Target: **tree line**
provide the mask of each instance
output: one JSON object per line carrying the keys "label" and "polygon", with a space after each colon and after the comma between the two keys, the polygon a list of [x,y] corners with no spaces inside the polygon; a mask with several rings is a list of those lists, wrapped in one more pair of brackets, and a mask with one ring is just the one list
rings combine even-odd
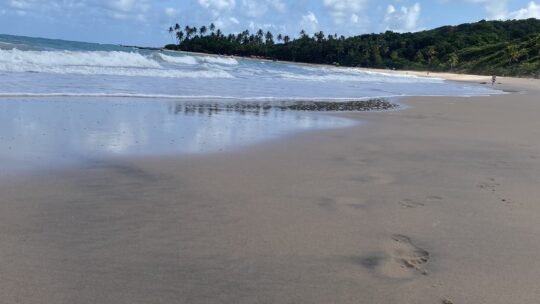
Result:
{"label": "tree line", "polygon": [[353,67],[447,71],[471,73],[538,77],[540,72],[540,19],[528,19],[526,20],[488,21],[441,27],[431,30],[412,33],[399,33],[388,31],[378,34],[367,34],[350,37],[334,34],[326,34],[322,31],[309,35],[303,29],[296,38],[281,34],[275,35],[269,31],[259,30],[253,33],[248,30],[234,34],[226,34],[214,25],[196,27],[175,25],[169,28],[169,32],[176,40],[176,44],[166,45],[166,49],[215,54],[255,57],[287,61],[323,64],[330,64]]}

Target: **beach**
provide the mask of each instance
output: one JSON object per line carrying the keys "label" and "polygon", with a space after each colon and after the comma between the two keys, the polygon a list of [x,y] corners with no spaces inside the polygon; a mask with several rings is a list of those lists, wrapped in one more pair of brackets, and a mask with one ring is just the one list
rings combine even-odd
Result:
{"label": "beach", "polygon": [[47,169],[37,174],[2,177],[0,191],[0,303],[420,303],[533,303],[540,298],[540,265],[536,260],[540,247],[540,187],[540,159],[539,80],[500,78],[497,88],[507,90],[507,95],[468,97],[409,97],[399,101],[409,106],[399,111],[330,114],[364,122],[360,125],[344,128],[308,131],[232,151],[199,155],[119,158],[90,162],[77,169]]}

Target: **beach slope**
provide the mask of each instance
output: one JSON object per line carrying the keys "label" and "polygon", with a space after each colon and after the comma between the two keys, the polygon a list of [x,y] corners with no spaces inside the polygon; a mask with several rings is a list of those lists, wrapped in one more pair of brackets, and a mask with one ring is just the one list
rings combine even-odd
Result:
{"label": "beach slope", "polygon": [[0,182],[0,303],[393,303],[431,304],[436,303],[534,303],[540,298],[538,253],[540,249],[540,101],[539,81],[531,80],[501,79],[501,87],[512,93],[504,95],[467,98],[441,97],[409,98],[403,101],[411,107],[401,111],[341,114],[366,122],[358,127],[311,132],[233,152],[214,155],[124,160],[97,161],[75,171],[46,172],[37,176],[14,177]]}

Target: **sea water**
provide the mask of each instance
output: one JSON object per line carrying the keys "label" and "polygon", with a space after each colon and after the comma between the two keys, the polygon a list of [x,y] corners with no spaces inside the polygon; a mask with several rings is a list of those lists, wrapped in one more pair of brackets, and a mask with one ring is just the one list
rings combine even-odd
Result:
{"label": "sea water", "polygon": [[[278,103],[296,101],[340,101],[407,96],[471,96],[492,94],[497,92],[484,87],[429,78],[369,72],[351,68],[338,68],[166,51],[142,50],[130,47],[4,35],[0,35],[0,168],[34,168],[53,163],[72,163],[87,159],[114,156],[138,156],[227,151],[255,142],[276,138],[303,130],[343,127],[353,124],[349,120],[322,114],[266,109],[226,110],[218,105],[237,102],[267,102]],[[212,107],[204,106],[211,101]]]}

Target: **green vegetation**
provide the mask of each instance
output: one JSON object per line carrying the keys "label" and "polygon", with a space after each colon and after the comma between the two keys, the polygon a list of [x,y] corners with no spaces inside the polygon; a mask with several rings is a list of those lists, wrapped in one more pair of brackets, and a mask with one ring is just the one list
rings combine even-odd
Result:
{"label": "green vegetation", "polygon": [[275,36],[270,32],[259,31],[252,33],[246,30],[238,34],[224,34],[212,24],[208,27],[204,26],[199,28],[187,26],[183,29],[178,23],[168,31],[176,38],[177,44],[166,45],[167,49],[218,54],[257,57],[288,61],[374,68],[404,69],[459,72],[464,73],[493,74],[512,76],[540,76],[540,19],[528,19],[526,20],[494,21],[482,21],[475,23],[441,27],[436,29],[414,33],[397,33],[389,31],[379,34],[372,34],[349,37],[330,35],[319,32],[310,37],[303,30],[296,40],[281,34]]}

